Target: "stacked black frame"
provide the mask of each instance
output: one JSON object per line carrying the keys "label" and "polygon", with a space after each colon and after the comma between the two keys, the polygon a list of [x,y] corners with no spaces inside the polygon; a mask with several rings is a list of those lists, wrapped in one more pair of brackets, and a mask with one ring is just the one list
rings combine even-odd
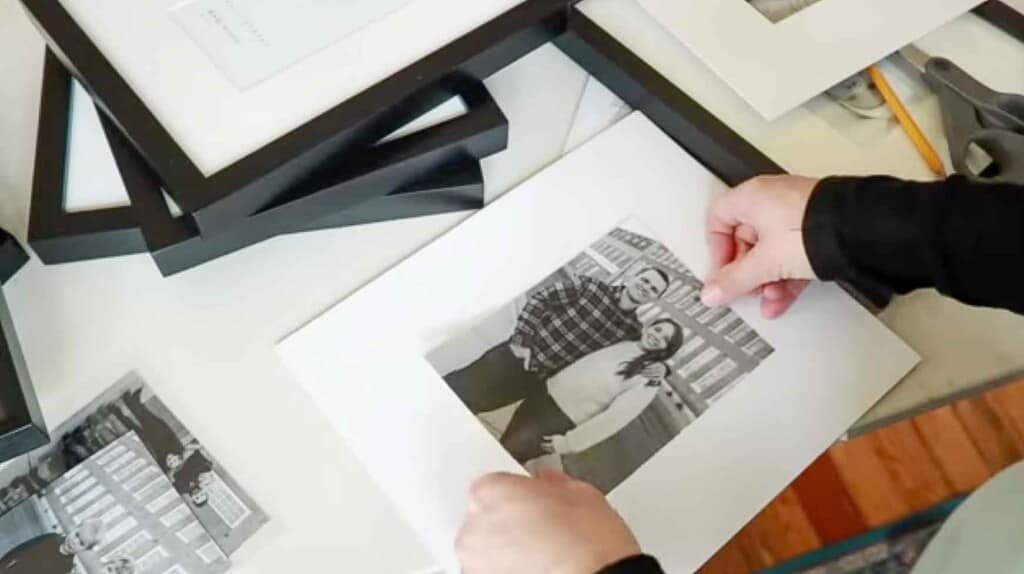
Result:
{"label": "stacked black frame", "polygon": [[380,145],[354,159],[326,166],[263,210],[248,217],[244,222],[214,236],[204,236],[189,217],[175,217],[161,195],[161,181],[106,118],[101,119],[118,168],[127,190],[148,250],[162,273],[167,277],[281,234],[312,229],[326,224],[325,216],[345,225],[395,219],[403,216],[422,215],[483,207],[483,187],[454,174],[467,171],[475,179],[479,174],[479,160],[499,152],[507,147],[509,131],[508,120],[481,82],[468,78],[455,78],[445,83],[448,96],[460,95],[467,104],[468,113],[426,129]]}
{"label": "stacked black frame", "polygon": [[[72,78],[53,54],[48,52],[45,64],[29,227],[29,242],[44,263],[61,263],[147,252],[146,229],[161,229],[161,220],[148,224],[132,206],[69,212],[64,207],[68,128]],[[284,233],[297,232],[481,208],[484,200],[483,179],[478,160],[472,156],[495,152],[507,145],[507,121],[480,82],[469,80],[463,82],[448,82],[444,93],[463,98],[474,121],[459,118],[457,124],[463,127],[447,138],[434,138],[418,145],[418,150],[440,141],[439,155],[457,144],[460,135],[465,137],[468,154],[439,164],[421,163],[422,172],[415,178],[407,178],[408,166],[398,165],[393,178],[385,183],[399,188],[350,208],[328,213],[296,215]],[[181,271],[212,258],[208,244],[231,245],[223,238],[216,237],[209,241],[197,240],[173,250],[172,256],[188,264],[160,265],[166,273]],[[132,171],[147,170],[134,148],[125,145],[119,135],[109,135],[120,169]],[[238,249],[254,242],[261,235],[250,228],[261,224],[248,217],[234,225],[228,235],[246,234],[254,239],[248,243],[233,243]],[[396,143],[364,149],[363,154],[379,155],[385,159],[376,163],[382,173],[389,174],[386,151]],[[188,214],[171,224],[187,238],[198,236]],[[158,185],[151,176],[131,179],[136,184],[141,183],[148,194],[163,199]],[[314,179],[307,189],[318,190],[337,184],[337,180]],[[420,130],[429,135],[447,128],[433,127]],[[165,264],[168,254],[157,254],[157,264]],[[158,252],[168,245],[155,241]],[[401,125],[397,123],[385,126],[389,131]],[[407,141],[413,134],[394,141]],[[173,217],[167,209],[163,218]]]}
{"label": "stacked black frame", "polygon": [[453,75],[481,80],[554,38],[564,29],[568,0],[529,0],[414,63],[209,177],[204,176],[58,0],[21,0],[55,52],[111,118],[152,169],[179,206],[194,217],[199,232],[213,236],[241,218],[266,208],[283,192],[314,173],[327,160],[370,145],[388,134],[379,128],[381,123],[397,114],[413,119],[442,102],[445,97],[444,82]]}

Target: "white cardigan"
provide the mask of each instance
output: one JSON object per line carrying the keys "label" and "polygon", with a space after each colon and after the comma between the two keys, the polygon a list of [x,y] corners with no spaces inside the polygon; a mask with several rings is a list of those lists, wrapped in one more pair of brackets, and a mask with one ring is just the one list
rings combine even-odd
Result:
{"label": "white cardigan", "polygon": [[641,375],[625,380],[617,372],[624,363],[640,355],[643,351],[636,342],[623,342],[587,355],[548,380],[547,387],[549,393],[559,407],[577,427],[556,440],[555,449],[564,454],[581,452],[612,436],[638,417],[651,403],[657,395],[658,387],[648,385],[649,380]]}

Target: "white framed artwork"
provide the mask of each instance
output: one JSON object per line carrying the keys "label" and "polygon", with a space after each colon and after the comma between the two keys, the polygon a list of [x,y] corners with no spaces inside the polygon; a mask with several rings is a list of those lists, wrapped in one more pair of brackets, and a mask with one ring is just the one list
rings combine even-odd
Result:
{"label": "white framed artwork", "polygon": [[[345,2],[269,2],[210,0],[159,0],[150,2],[58,0],[204,175],[213,175],[283,135],[521,3],[523,0],[404,0]],[[343,24],[329,26],[324,24],[341,20]]]}

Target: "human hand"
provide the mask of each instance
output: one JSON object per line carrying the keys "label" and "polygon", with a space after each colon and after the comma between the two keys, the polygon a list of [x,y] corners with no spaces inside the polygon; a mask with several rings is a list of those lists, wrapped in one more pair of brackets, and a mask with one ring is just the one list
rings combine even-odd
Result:
{"label": "human hand", "polygon": [[568,441],[564,435],[549,435],[544,437],[541,443],[541,449],[548,454],[572,454],[571,450],[568,445]]}
{"label": "human hand", "polygon": [[640,552],[638,544],[626,525],[596,488],[558,472],[546,472],[535,478],[503,474],[492,474],[479,479],[472,487],[466,517],[457,542],[458,557],[466,574],[511,574],[545,572],[563,574],[591,574]]}
{"label": "human hand", "polygon": [[659,380],[667,378],[669,374],[669,368],[664,362],[654,362],[645,367],[641,372],[642,376],[648,379],[652,379]]}
{"label": "human hand", "polygon": [[524,370],[529,371],[532,357],[532,350],[526,347],[512,343],[510,343],[510,348],[513,355],[522,360],[523,364]]}
{"label": "human hand", "polygon": [[707,216],[707,241],[713,269],[700,297],[707,306],[722,306],[746,294],[760,295],[762,316],[775,319],[789,309],[805,288],[808,281],[815,278],[803,241],[803,219],[809,200],[819,180],[797,176],[784,175],[757,177],[715,198]]}

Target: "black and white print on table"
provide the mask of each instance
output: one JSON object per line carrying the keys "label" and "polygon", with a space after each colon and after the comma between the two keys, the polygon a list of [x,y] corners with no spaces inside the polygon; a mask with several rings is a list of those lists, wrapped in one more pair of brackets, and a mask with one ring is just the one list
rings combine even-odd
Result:
{"label": "black and white print on table", "polygon": [[231,555],[269,520],[265,513],[137,375],[128,374],[52,432],[51,443],[9,463],[5,470],[9,480],[0,490],[0,571],[63,574],[73,571],[79,574],[215,574],[229,570]]}
{"label": "black and white print on table", "polygon": [[610,492],[737,385],[775,350],[730,308],[707,309],[699,300],[702,282],[669,249],[631,223],[608,233],[530,290],[428,355],[428,360],[452,390],[511,455],[532,472],[555,467]]}

